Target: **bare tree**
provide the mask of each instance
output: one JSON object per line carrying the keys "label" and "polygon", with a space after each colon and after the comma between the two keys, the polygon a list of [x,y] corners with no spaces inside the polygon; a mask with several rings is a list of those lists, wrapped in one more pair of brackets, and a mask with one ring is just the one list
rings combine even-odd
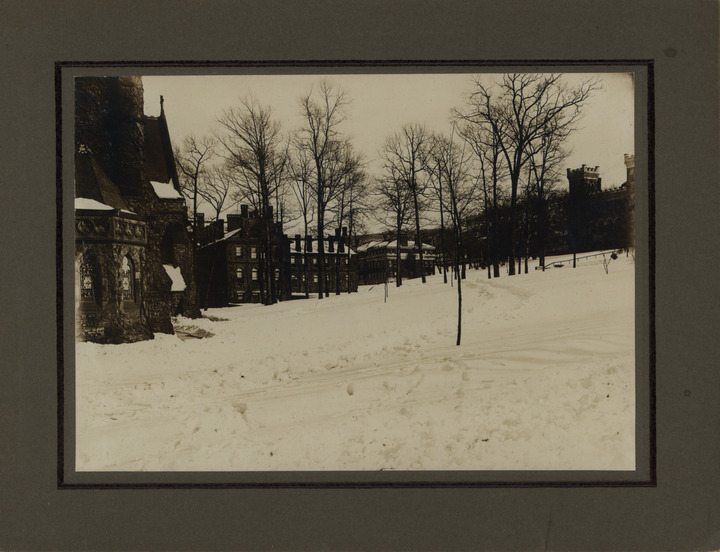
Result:
{"label": "bare tree", "polygon": [[458,306],[458,324],[456,345],[460,345],[461,339],[462,317],[462,280],[465,276],[464,263],[463,230],[462,226],[468,211],[476,199],[477,183],[477,177],[472,176],[471,151],[464,140],[458,140],[453,128],[453,132],[450,138],[439,135],[435,138],[433,157],[438,160],[439,172],[447,190],[445,197],[445,207],[451,216],[454,240],[454,275],[457,280]]}
{"label": "bare tree", "polygon": [[[342,174],[343,181],[331,210],[334,216],[333,222],[336,228],[343,229],[347,221],[351,233],[343,237],[347,242],[348,249],[353,230],[353,222],[357,223],[357,219],[363,211],[362,201],[366,193],[367,175],[363,168],[363,161],[360,155],[354,154],[351,149],[348,153],[347,163]],[[339,251],[335,263],[335,291],[336,295],[340,293],[340,280],[339,267],[337,262]],[[346,261],[350,263],[350,255],[348,251]],[[350,286],[348,284],[348,293]]]}
{"label": "bare tree", "polygon": [[193,227],[195,229],[197,217],[198,196],[202,196],[202,186],[209,173],[208,164],[215,155],[216,140],[209,135],[198,139],[192,134],[186,137],[181,148],[176,146],[174,153],[176,164],[179,169],[179,176],[181,190],[184,196],[193,203],[193,211],[192,215]]}
{"label": "bare tree", "polygon": [[385,171],[395,174],[399,184],[406,186],[411,194],[414,214],[415,230],[415,246],[418,251],[422,281],[426,283],[422,245],[420,234],[420,222],[422,199],[428,184],[428,180],[424,163],[430,143],[430,134],[422,124],[406,124],[397,132],[387,138],[380,154],[385,166]]}
{"label": "bare tree", "polygon": [[[296,201],[302,222],[303,226],[303,238],[309,234],[310,225],[314,220],[315,211],[314,202],[315,195],[313,189],[311,181],[313,177],[313,161],[310,156],[308,150],[300,147],[295,147],[292,151],[291,162],[289,166],[290,182],[290,186]],[[303,285],[306,298],[309,296],[307,252],[303,246],[303,261],[304,281]]]}
{"label": "bare tree", "polygon": [[571,129],[556,129],[552,121],[531,146],[530,152],[530,166],[535,182],[535,188],[537,200],[538,220],[538,248],[539,264],[545,271],[545,253],[548,229],[549,208],[547,196],[552,187],[560,178],[560,170],[565,160],[569,155],[570,151],[561,147]]}
{"label": "bare tree", "polygon": [[329,294],[326,284],[325,259],[323,240],[325,229],[325,217],[328,207],[339,191],[342,180],[338,176],[338,169],[342,164],[343,151],[347,149],[347,144],[341,135],[339,129],[346,116],[345,111],[348,101],[344,92],[327,81],[321,81],[318,86],[313,88],[308,94],[300,98],[301,112],[304,122],[299,132],[297,140],[299,147],[307,151],[314,164],[314,177],[311,181],[315,197],[315,204],[317,212],[318,250],[318,272],[319,298]]}
{"label": "bare tree", "polygon": [[413,203],[411,191],[403,182],[401,176],[394,171],[393,167],[389,166],[383,178],[376,181],[373,192],[376,199],[376,217],[384,226],[394,229],[396,237],[396,288],[402,285],[401,252],[400,247],[402,239],[403,230],[412,218],[413,212]]}
{"label": "bare tree", "polygon": [[288,155],[287,144],[282,135],[280,122],[273,120],[270,107],[262,106],[253,97],[242,99],[239,106],[224,111],[218,121],[222,130],[216,134],[217,141],[224,147],[224,155],[230,168],[234,171],[239,190],[239,196],[251,202],[257,209],[263,222],[260,256],[261,296],[264,304],[272,304],[277,300],[274,273],[275,266],[272,254],[271,239],[274,222],[271,203],[286,171]]}
{"label": "bare tree", "polygon": [[[501,181],[507,176],[507,170],[504,164],[500,142],[499,133],[489,126],[469,123],[460,126],[460,134],[470,146],[479,164],[481,189],[482,187],[483,208],[488,244],[488,271],[492,267],[492,275],[496,278],[500,276],[499,264],[500,260],[500,221],[498,205]],[[499,121],[498,128],[503,123]]]}
{"label": "bare tree", "polygon": [[489,126],[498,137],[509,172],[511,187],[510,222],[511,242],[509,265],[509,275],[515,274],[515,215],[518,187],[522,169],[529,160],[529,146],[544,132],[550,128],[569,134],[574,128],[581,115],[581,108],[597,86],[594,80],[585,81],[575,88],[568,87],[562,80],[562,75],[550,74],[516,74],[505,74],[501,80],[490,86],[484,85],[482,77],[476,77],[474,91],[469,95],[467,110],[455,112],[461,118],[467,121]]}
{"label": "bare tree", "polygon": [[228,169],[227,165],[223,164],[209,169],[203,176],[197,191],[198,195],[213,209],[215,220],[219,220],[221,216],[222,211],[233,207],[237,201],[234,199],[236,196],[235,190],[238,184],[233,177],[232,171]]}

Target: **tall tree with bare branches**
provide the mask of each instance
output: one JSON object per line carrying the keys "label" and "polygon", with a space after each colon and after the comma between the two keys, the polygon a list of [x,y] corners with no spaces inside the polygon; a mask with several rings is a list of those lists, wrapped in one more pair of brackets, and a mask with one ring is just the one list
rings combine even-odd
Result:
{"label": "tall tree with bare branches", "polygon": [[460,345],[461,339],[462,317],[462,280],[465,276],[465,268],[464,251],[462,235],[463,231],[462,225],[470,208],[476,200],[477,182],[477,177],[473,175],[473,170],[470,147],[464,140],[457,136],[454,126],[450,138],[437,134],[433,141],[432,157],[437,160],[438,169],[446,190],[444,208],[450,213],[454,240],[454,276],[457,280],[458,312],[458,320],[456,345]]}
{"label": "tall tree with bare branches", "polygon": [[402,240],[403,231],[412,219],[413,211],[412,196],[408,187],[403,184],[401,176],[393,172],[391,165],[381,179],[377,179],[373,191],[373,196],[375,197],[376,213],[377,220],[386,227],[393,229],[396,237],[395,279],[396,287],[402,286],[402,270],[400,245]]}
{"label": "tall tree with bare branches", "polygon": [[192,219],[194,229],[196,226],[198,208],[198,196],[202,197],[203,185],[208,177],[209,170],[209,163],[215,155],[216,140],[211,136],[205,136],[199,139],[191,134],[184,139],[182,147],[175,147],[174,154],[179,173],[180,186],[183,194],[187,199],[192,201],[193,207]]}
{"label": "tall tree with bare branches", "polygon": [[231,208],[235,205],[237,193],[236,194],[237,183],[234,178],[231,169],[230,171],[225,163],[211,167],[203,176],[198,189],[198,194],[207,205],[211,207],[214,213],[214,219],[219,220],[223,211]]}
{"label": "tall tree with bare branches", "polygon": [[483,126],[471,123],[464,123],[459,128],[460,134],[471,148],[479,165],[479,172],[486,230],[488,257],[488,274],[490,278],[490,268],[492,264],[492,276],[496,278],[500,276],[500,225],[498,203],[501,183],[507,176],[507,170],[505,166],[500,144],[499,133],[487,126]]}
{"label": "tall tree with bare branches", "polygon": [[317,215],[316,221],[318,234],[318,271],[319,299],[330,294],[326,284],[324,243],[323,238],[325,231],[325,218],[328,207],[339,192],[342,181],[338,176],[342,172],[343,158],[349,146],[340,132],[340,126],[345,119],[348,100],[344,91],[327,81],[321,81],[318,85],[314,86],[309,93],[300,98],[300,105],[303,124],[299,130],[297,144],[308,152],[314,166],[314,176],[311,181],[314,192]]}
{"label": "tall tree with bare branches", "polygon": [[263,106],[254,98],[250,97],[241,100],[239,106],[225,110],[218,120],[221,130],[216,133],[216,138],[224,150],[223,154],[230,168],[234,171],[240,196],[255,205],[263,222],[260,257],[261,297],[264,304],[272,304],[277,300],[271,244],[272,229],[274,224],[271,203],[287,169],[288,151],[288,144],[282,134],[280,123],[273,119],[270,107]]}
{"label": "tall tree with bare branches", "polygon": [[515,275],[516,238],[515,240],[517,193],[522,170],[529,160],[529,146],[549,129],[569,134],[580,119],[582,107],[597,87],[596,80],[588,80],[573,88],[569,87],[559,74],[542,74],[517,73],[504,75],[501,80],[487,86],[482,76],[476,77],[474,88],[468,97],[467,108],[455,112],[458,117],[469,122],[488,126],[498,136],[509,174],[511,186],[510,220],[511,244],[509,264],[509,275]]}
{"label": "tall tree with bare branches", "polygon": [[[312,185],[312,179],[314,174],[313,161],[308,150],[297,146],[291,150],[291,161],[289,165],[290,187],[295,198],[303,228],[303,239],[309,235],[310,226],[314,219],[315,213],[314,200],[315,196]],[[307,250],[303,246],[303,254],[302,258],[304,275],[303,285],[305,297],[309,297],[309,287]]]}
{"label": "tall tree with bare branches", "polygon": [[387,138],[380,153],[386,172],[396,175],[399,184],[407,187],[412,198],[415,228],[415,246],[418,252],[422,282],[426,283],[422,245],[420,234],[420,222],[423,199],[428,183],[428,179],[425,162],[430,144],[430,134],[422,124],[404,124],[399,132],[393,134]]}

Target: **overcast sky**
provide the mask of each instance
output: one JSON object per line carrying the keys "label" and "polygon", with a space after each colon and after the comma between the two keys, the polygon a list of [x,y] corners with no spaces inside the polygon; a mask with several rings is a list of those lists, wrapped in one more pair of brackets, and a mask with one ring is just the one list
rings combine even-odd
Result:
{"label": "overcast sky", "polygon": [[[269,106],[286,131],[294,130],[301,125],[299,98],[310,91],[311,87],[325,77],[345,90],[350,101],[347,120],[343,124],[343,131],[372,164],[385,138],[406,123],[421,122],[432,130],[450,133],[449,115],[452,107],[462,107],[465,95],[471,89],[473,74],[378,74],[191,76],[143,76],[146,115],[159,114],[159,96],[164,95],[164,106],[173,143],[178,146],[189,133],[199,137],[216,127],[216,120],[223,110],[237,105],[240,98],[253,94],[262,104]],[[565,164],[573,169],[583,164],[599,165],[604,187],[617,186],[625,181],[624,153],[634,153],[634,96],[632,75],[625,73],[599,73],[594,75],[584,74],[565,74],[564,78],[572,85],[595,75],[602,86],[587,102],[579,130],[567,141],[573,152]],[[486,74],[483,78],[490,80],[501,75]]]}

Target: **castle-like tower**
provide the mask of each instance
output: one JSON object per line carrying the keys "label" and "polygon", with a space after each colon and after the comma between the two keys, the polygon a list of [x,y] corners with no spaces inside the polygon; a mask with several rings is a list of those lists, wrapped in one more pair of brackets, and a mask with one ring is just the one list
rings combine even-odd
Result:
{"label": "castle-like tower", "polygon": [[626,188],[627,196],[627,233],[628,247],[634,248],[634,210],[635,186],[634,163],[634,154],[625,154],[624,158],[627,174]]}
{"label": "castle-like tower", "polygon": [[581,168],[573,169],[567,169],[567,177],[569,181],[569,191],[571,196],[585,195],[591,195],[600,192],[602,179],[599,175],[599,166],[591,167],[583,164]]}
{"label": "castle-like tower", "polygon": [[567,169],[567,176],[569,183],[569,193],[567,205],[567,214],[569,247],[573,252],[632,247],[634,188],[634,156],[626,154],[624,160],[627,170],[627,182],[620,187],[603,190],[601,186],[602,182],[598,166],[590,167],[586,165],[576,169]]}

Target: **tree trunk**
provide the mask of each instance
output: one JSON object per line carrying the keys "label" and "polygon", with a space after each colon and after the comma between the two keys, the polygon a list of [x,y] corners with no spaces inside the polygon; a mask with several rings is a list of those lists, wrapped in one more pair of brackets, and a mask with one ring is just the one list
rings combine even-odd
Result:
{"label": "tree trunk", "polygon": [[322,239],[324,232],[324,219],[322,209],[318,201],[318,249],[317,258],[318,260],[317,265],[318,287],[318,298],[323,299],[324,283],[324,262],[325,260]]}
{"label": "tree trunk", "polygon": [[517,194],[517,190],[519,179],[519,166],[511,175],[511,199],[509,219],[510,231],[509,275],[515,275],[516,243],[516,230],[515,226],[516,216]]}
{"label": "tree trunk", "polygon": [[447,284],[447,273],[446,250],[445,234],[444,215],[444,211],[442,197],[442,184],[439,178],[439,188],[440,210],[441,234],[441,242],[442,268],[444,283]]}
{"label": "tree trunk", "polygon": [[398,214],[397,221],[396,246],[396,287],[400,287],[402,285],[401,264],[400,242],[401,240],[401,224],[400,217]]}
{"label": "tree trunk", "polygon": [[422,283],[426,283],[426,278],[424,270],[424,263],[423,258],[422,243],[420,239],[419,204],[418,206],[417,192],[414,186],[413,189],[413,195],[415,215],[415,225],[416,235],[415,246],[418,248]]}

